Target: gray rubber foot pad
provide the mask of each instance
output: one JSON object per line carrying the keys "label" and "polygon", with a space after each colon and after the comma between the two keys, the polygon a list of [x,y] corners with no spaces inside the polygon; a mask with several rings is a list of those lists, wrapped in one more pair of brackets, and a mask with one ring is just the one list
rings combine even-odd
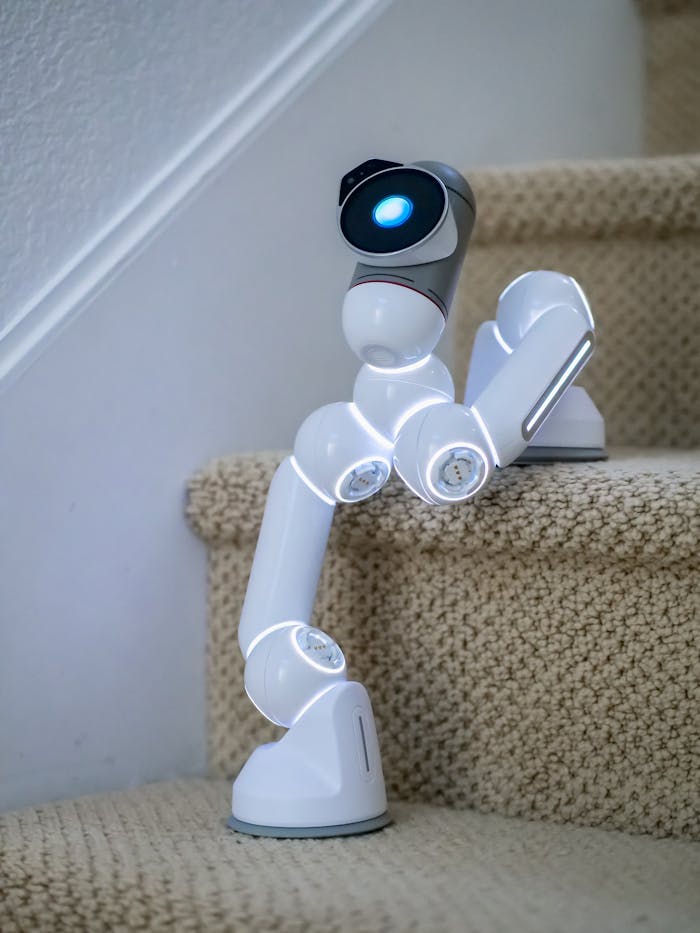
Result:
{"label": "gray rubber foot pad", "polygon": [[279,827],[249,823],[239,820],[232,816],[227,820],[227,826],[234,831],[254,836],[261,836],[279,838],[321,838],[339,836],[363,834],[379,830],[392,822],[389,812],[367,820],[352,823],[317,827]]}
{"label": "gray rubber foot pad", "polygon": [[538,464],[553,462],[578,462],[608,460],[608,455],[604,448],[591,448],[530,446],[526,449],[520,457],[513,461],[514,465]]}

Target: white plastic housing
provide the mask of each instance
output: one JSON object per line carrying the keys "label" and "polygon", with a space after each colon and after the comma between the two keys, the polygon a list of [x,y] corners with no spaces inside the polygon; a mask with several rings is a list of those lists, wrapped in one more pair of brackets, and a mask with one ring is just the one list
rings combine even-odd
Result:
{"label": "white plastic housing", "polygon": [[234,817],[247,823],[284,828],[328,827],[371,819],[385,813],[387,806],[385,788],[372,708],[366,690],[357,682],[345,682],[331,688],[312,705],[280,741],[263,745],[254,751],[233,784],[232,809]]}
{"label": "white plastic housing", "polygon": [[[375,493],[388,478],[391,468],[391,448],[379,435],[368,430],[352,403],[336,403],[322,407],[311,414],[302,424],[295,439],[294,458],[300,470],[313,486],[332,501],[357,501]],[[346,488],[348,478],[354,473],[366,468],[370,463],[375,465],[377,480],[372,486],[368,486],[365,495],[349,495]]]}
{"label": "white plastic housing", "polygon": [[496,319],[497,328],[502,342],[512,350],[520,343],[538,319],[546,312],[556,307],[566,306],[581,316],[587,330],[594,330],[594,323],[588,302],[581,288],[574,278],[554,271],[538,270],[526,273],[518,277],[506,287],[499,297]]}
{"label": "white plastic housing", "polygon": [[449,371],[443,362],[433,354],[426,359],[399,370],[387,372],[368,365],[363,366],[356,379],[354,390],[354,402],[361,415],[388,440],[393,442],[402,424],[420,409],[432,404],[454,401],[454,385]]}
{"label": "white plastic housing", "polygon": [[[324,633],[307,625],[293,625],[271,631],[256,644],[248,657],[245,670],[245,689],[250,699],[263,715],[279,725],[289,727],[331,686],[347,679],[345,659],[336,643]],[[315,656],[313,639],[319,645]],[[310,647],[304,648],[310,638],[312,642]]]}
{"label": "white plastic housing", "polygon": [[566,391],[559,402],[529,443],[529,449],[540,447],[555,448],[586,448],[596,450],[605,450],[605,424],[602,416],[584,388],[572,384]]}
{"label": "white plastic housing", "polygon": [[347,292],[343,303],[342,322],[345,337],[352,350],[364,362],[381,368],[398,368],[417,362],[430,354],[436,345],[444,329],[445,321],[439,307],[424,295],[406,286],[383,282],[369,282],[356,285]]}
{"label": "white plastic housing", "polygon": [[484,321],[477,330],[471,354],[464,398],[464,405],[471,406],[478,396],[486,387],[513,350],[503,341],[495,321]]}
{"label": "white plastic housing", "polygon": [[[435,405],[420,411],[407,420],[397,436],[394,454],[394,465],[400,476],[413,492],[425,501],[434,504],[444,504],[463,501],[472,497],[481,489],[491,476],[494,464],[483,429],[470,410],[459,404],[446,403]],[[469,451],[476,467],[472,482],[464,488],[457,488],[452,492],[445,488],[440,488],[438,478],[441,468],[449,462],[455,451]]]}
{"label": "white plastic housing", "polygon": [[246,658],[256,640],[272,627],[310,620],[334,510],[334,502],[319,498],[301,478],[288,456],[281,464],[273,478],[269,491],[239,625],[238,636],[241,653]]}
{"label": "white plastic housing", "polygon": [[[484,428],[492,455],[497,465],[502,467],[510,463],[520,455],[593,352],[594,338],[588,318],[569,304],[550,308],[538,316],[473,404],[472,409]],[[510,335],[513,340],[516,336],[513,330]]]}

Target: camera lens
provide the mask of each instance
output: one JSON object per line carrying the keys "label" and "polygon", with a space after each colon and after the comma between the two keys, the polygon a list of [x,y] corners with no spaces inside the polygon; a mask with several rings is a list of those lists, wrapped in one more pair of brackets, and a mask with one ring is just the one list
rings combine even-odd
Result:
{"label": "camera lens", "polygon": [[376,254],[388,254],[410,248],[425,239],[441,222],[447,209],[446,191],[439,179],[427,171],[411,167],[399,167],[382,171],[369,177],[350,191],[341,208],[340,215],[340,230],[350,246],[361,251]]}

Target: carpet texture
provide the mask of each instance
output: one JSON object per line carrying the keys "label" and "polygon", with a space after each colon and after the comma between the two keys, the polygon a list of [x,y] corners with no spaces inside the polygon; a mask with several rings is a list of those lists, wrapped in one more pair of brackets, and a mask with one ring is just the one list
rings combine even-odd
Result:
{"label": "carpet texture", "polygon": [[652,154],[700,152],[700,0],[636,0],[643,17],[645,62],[645,135],[646,151]]}
{"label": "carpet texture", "polygon": [[575,276],[590,298],[599,344],[580,380],[605,416],[609,445],[700,447],[700,156],[689,157],[568,163],[530,168],[467,173],[477,198],[477,221],[449,323],[452,370],[458,395],[462,395],[474,335],[480,322],[493,317],[500,292],[513,278],[530,269],[554,269]]}
{"label": "carpet texture", "polygon": [[474,933],[559,933],[626,933],[695,933],[700,927],[700,845],[571,827],[558,827],[425,805],[395,804],[395,824],[377,834],[340,840],[273,840],[236,836],[223,827],[231,790],[229,783],[197,780],[145,786],[133,791],[84,798],[0,816],[0,929],[5,933],[112,933],[119,930],[308,933],[415,931]]}
{"label": "carpet texture", "polygon": [[[396,481],[367,503],[337,508],[313,622],[337,638],[347,655],[350,676],[366,684],[374,705],[389,794],[396,798],[640,832],[700,838],[700,460],[697,452],[627,451],[604,463],[516,467],[500,472],[484,493],[468,504],[439,508],[424,505]],[[280,455],[260,454],[219,459],[192,478],[188,511],[191,523],[208,545],[210,614],[208,657],[209,758],[213,775],[233,777],[255,746],[277,735],[245,697],[236,630],[267,489]]]}

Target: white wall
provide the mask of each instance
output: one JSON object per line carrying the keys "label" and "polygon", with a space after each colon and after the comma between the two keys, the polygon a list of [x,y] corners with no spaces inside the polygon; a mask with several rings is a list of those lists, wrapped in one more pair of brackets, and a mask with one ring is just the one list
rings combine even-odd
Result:
{"label": "white wall", "polygon": [[[9,383],[0,402],[0,550],[0,805],[6,806],[201,770],[204,766],[204,553],[181,519],[186,476],[210,456],[253,448],[288,446],[303,415],[321,403],[348,396],[356,366],[339,333],[340,304],[353,264],[334,233],[337,180],[349,167],[372,155],[401,160],[436,157],[463,167],[549,158],[635,154],[641,147],[641,37],[631,0],[577,2],[498,0],[397,0],[365,34],[229,157],[154,232],[150,231],[130,261],[109,277],[86,309],[26,371]],[[27,276],[26,264],[13,285],[16,296],[37,286],[41,276]],[[78,175],[88,190],[94,183],[95,162],[88,154]],[[198,37],[198,67],[208,74],[206,41]],[[48,185],[34,211],[56,209]],[[156,79],[150,72],[138,78],[145,97]],[[236,94],[238,77],[231,74],[227,93]]]}
{"label": "white wall", "polygon": [[232,89],[239,93],[256,80],[263,61],[275,58],[331,4],[324,0],[295,0],[291,4],[267,0],[196,0],[157,0],[147,3],[136,0],[73,0],[69,3],[6,0],[0,6],[0,54],[3,100],[0,126],[3,139],[0,182],[5,198],[0,250],[5,260],[0,288],[0,312],[8,324],[34,302],[40,289],[74,261],[76,254],[98,237],[201,127],[205,118],[230,104]]}

